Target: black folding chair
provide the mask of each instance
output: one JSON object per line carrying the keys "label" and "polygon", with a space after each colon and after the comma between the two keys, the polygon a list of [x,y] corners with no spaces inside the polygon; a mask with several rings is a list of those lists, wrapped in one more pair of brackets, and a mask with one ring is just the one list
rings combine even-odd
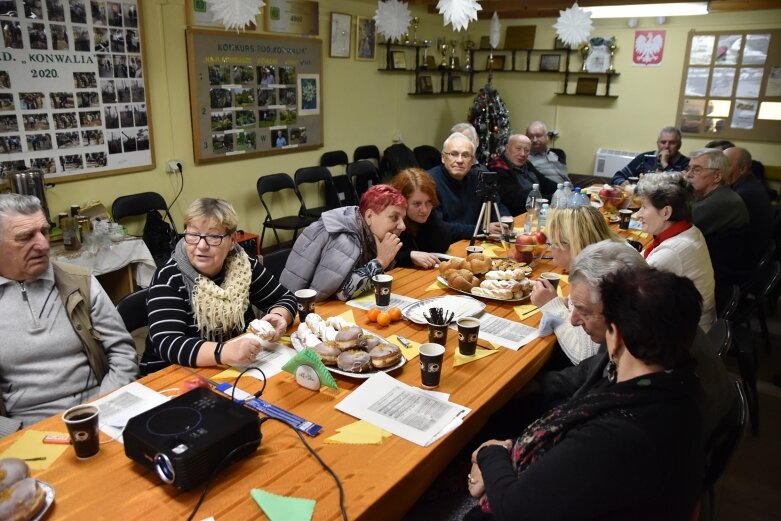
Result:
{"label": "black folding chair", "polygon": [[422,169],[428,170],[441,164],[441,152],[435,147],[428,145],[421,145],[414,148],[413,151],[417,162]]}
{"label": "black folding chair", "polygon": [[374,165],[371,161],[365,160],[360,160],[352,163],[347,167],[347,175],[354,189],[356,201],[360,201],[361,196],[372,186],[381,183],[379,170]]}
{"label": "black folding chair", "polygon": [[[322,154],[320,160],[320,166],[327,167],[332,173],[332,175],[336,175],[345,173],[349,160],[348,155],[343,150],[338,150],[336,151],[330,151]],[[341,169],[334,170],[334,167],[341,167]]]}
{"label": "black folding chair", "polygon": [[[300,196],[301,204],[299,215],[319,219],[322,212],[339,207],[339,198],[330,172],[326,167],[318,166],[316,167],[306,167],[298,169],[294,174],[294,180],[296,189]],[[306,207],[302,186],[306,184],[314,184],[319,186],[322,184],[324,192],[323,205],[312,207]]]}
{"label": "black folding chair", "polygon": [[300,215],[289,215],[273,218],[271,211],[271,204],[269,200],[271,195],[280,192],[291,191],[299,201],[299,205],[303,207],[303,201],[301,196],[297,190],[293,179],[287,173],[277,173],[260,177],[257,181],[256,185],[258,194],[261,202],[266,212],[266,216],[262,224],[261,243],[262,248],[265,233],[267,226],[272,229],[278,245],[280,244],[280,239],[278,234],[278,230],[284,230],[293,231],[293,242],[295,240],[298,230],[304,228],[316,219],[304,217]]}
{"label": "black folding chair", "polygon": [[353,154],[353,161],[365,160],[369,160],[373,162],[378,169],[380,164],[381,158],[379,148],[375,145],[364,145],[356,147]]}
{"label": "black folding chair", "polygon": [[114,200],[111,209],[112,216],[116,222],[127,217],[145,215],[150,211],[156,210],[162,212],[164,216],[169,222],[176,232],[176,227],[167,205],[164,199],[159,193],[153,192],[143,192],[143,193],[121,196]]}
{"label": "black folding chair", "polygon": [[262,265],[278,280],[285,266],[287,260],[293,248],[282,248],[264,254],[262,258]]}

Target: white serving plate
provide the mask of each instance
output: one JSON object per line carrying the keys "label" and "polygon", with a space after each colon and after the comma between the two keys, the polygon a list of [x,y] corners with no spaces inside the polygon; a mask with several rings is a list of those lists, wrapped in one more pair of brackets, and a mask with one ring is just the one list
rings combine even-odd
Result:
{"label": "white serving plate", "polygon": [[446,286],[450,289],[471,297],[477,299],[485,299],[497,302],[509,302],[513,303],[522,302],[530,298],[530,293],[524,297],[520,299],[504,299],[474,294],[456,288],[450,287],[445,278],[441,276],[437,276],[437,281]]}
{"label": "white serving plate", "polygon": [[454,313],[454,321],[464,317],[476,316],[481,313],[485,308],[485,303],[475,299],[471,296],[449,295],[422,300],[414,303],[402,308],[402,316],[415,323],[425,325],[428,323],[422,314],[430,308],[435,308],[439,307]]}

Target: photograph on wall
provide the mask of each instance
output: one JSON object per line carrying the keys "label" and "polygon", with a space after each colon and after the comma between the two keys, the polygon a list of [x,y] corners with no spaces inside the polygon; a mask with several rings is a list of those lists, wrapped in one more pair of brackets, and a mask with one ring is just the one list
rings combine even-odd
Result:
{"label": "photograph on wall", "polygon": [[296,38],[284,36],[208,31],[199,29],[187,29],[190,100],[195,162],[199,164],[251,156],[285,153],[301,149],[322,147],[321,40]]}
{"label": "photograph on wall", "polygon": [[298,76],[298,112],[301,116],[316,115],[320,113],[320,98],[319,75],[315,74],[303,74]]}
{"label": "photograph on wall", "polygon": [[[0,73],[0,137],[13,138],[17,132],[19,147],[2,147],[0,162],[37,167],[43,165],[47,180],[62,181],[150,169],[155,166],[149,135],[142,38],[138,1],[107,2],[73,2],[31,0],[22,2],[0,2],[0,23],[3,29],[2,52],[4,64]],[[103,137],[107,129],[118,130],[111,143]],[[22,125],[11,125],[11,120],[18,120]],[[16,12],[25,13],[23,18],[17,17]]]}
{"label": "photograph on wall", "polygon": [[357,16],[356,47],[356,60],[375,60],[376,31],[376,24],[375,19]]}

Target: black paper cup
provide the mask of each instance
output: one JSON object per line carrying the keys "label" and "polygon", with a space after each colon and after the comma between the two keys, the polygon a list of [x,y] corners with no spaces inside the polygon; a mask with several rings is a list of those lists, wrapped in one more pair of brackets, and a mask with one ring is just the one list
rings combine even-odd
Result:
{"label": "black paper cup", "polygon": [[382,307],[390,305],[391,289],[393,278],[392,276],[385,274],[376,275],[371,279],[374,286],[376,305]]}
{"label": "black paper cup", "polygon": [[459,350],[462,355],[468,356],[472,356],[475,354],[477,343],[480,324],[480,320],[475,318],[462,318],[457,321],[459,344]]}
{"label": "black paper cup", "polygon": [[437,343],[424,343],[419,348],[419,352],[422,386],[429,389],[438,387],[440,382],[445,350],[444,346]]}
{"label": "black paper cup", "polygon": [[428,323],[429,343],[435,343],[440,345],[445,346],[447,341],[448,331],[449,328],[447,324],[442,325],[440,324],[436,324]]}
{"label": "black paper cup", "polygon": [[316,291],[312,289],[302,289],[295,291],[294,294],[297,300],[297,305],[300,322],[304,322],[308,314],[314,312],[315,306]]}
{"label": "black paper cup", "polygon": [[63,414],[62,418],[66,425],[70,436],[71,441],[78,459],[83,460],[93,457],[99,450],[98,407],[91,405],[79,405],[69,409]]}

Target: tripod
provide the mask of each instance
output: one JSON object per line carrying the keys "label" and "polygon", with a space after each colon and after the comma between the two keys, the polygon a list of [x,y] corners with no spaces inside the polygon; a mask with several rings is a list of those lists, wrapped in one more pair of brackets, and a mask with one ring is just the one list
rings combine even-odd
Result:
{"label": "tripod", "polygon": [[[476,224],[473,234],[470,241],[469,245],[473,246],[477,238],[487,238],[489,228],[491,220],[491,210],[494,210],[498,219],[501,215],[498,206],[495,200],[495,187],[486,188],[483,193],[484,194],[482,206]],[[481,229],[484,233],[478,233]]]}

